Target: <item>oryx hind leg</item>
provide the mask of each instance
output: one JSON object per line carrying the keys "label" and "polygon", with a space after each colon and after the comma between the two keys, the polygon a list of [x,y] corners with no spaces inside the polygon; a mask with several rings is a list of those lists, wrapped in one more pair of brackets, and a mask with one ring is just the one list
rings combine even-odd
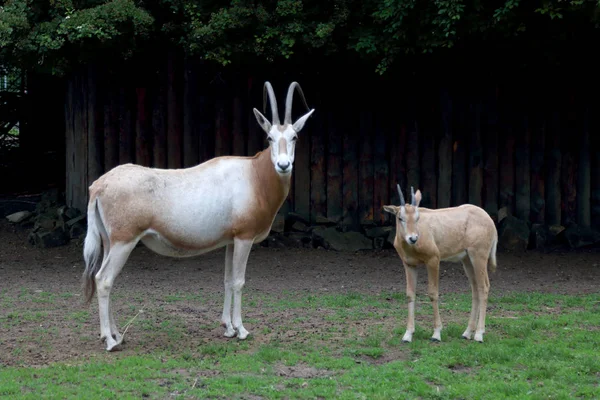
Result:
{"label": "oryx hind leg", "polygon": [[115,279],[121,271],[131,252],[135,247],[137,240],[129,243],[118,242],[112,245],[107,256],[103,261],[102,265],[95,277],[99,307],[101,339],[105,341],[107,351],[111,351],[122,342],[122,336],[118,331],[110,305],[110,293]]}

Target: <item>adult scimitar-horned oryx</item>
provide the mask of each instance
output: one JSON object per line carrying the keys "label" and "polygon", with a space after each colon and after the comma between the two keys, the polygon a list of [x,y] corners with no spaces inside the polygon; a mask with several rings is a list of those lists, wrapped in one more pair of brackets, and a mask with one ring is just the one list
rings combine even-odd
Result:
{"label": "adult scimitar-horned oryx", "polygon": [[84,245],[85,270],[83,274],[84,292],[88,303],[97,290],[101,339],[106,341],[106,350],[111,351],[122,342],[111,307],[110,292],[115,278],[120,272],[133,249],[140,240],[150,249],[162,255],[176,257],[194,256],[226,246],[224,281],[225,294],[222,321],[226,337],[246,338],[248,334],[242,323],[241,307],[246,265],[252,245],[265,239],[269,233],[275,216],[288,194],[297,135],[314,111],[314,108],[292,123],[292,99],[297,90],[307,108],[303,93],[296,81],[288,87],[284,123],[280,123],[276,100],[271,83],[265,82],[263,96],[268,95],[272,112],[272,123],[255,108],[254,113],[258,122],[268,135],[269,147],[252,157],[223,156],[214,158],[191,168],[170,170],[151,168],[130,164],[119,165],[99,178],[89,188],[89,199],[87,215],[88,227]]}
{"label": "adult scimitar-horned oryx", "polygon": [[469,280],[472,292],[472,308],[467,328],[461,336],[470,340],[474,331],[474,341],[483,342],[487,302],[490,287],[487,269],[489,262],[492,273],[496,268],[496,251],[498,236],[493,220],[482,208],[469,204],[449,208],[435,209],[420,208],[421,192],[411,187],[411,204],[406,204],[400,187],[397,185],[401,206],[384,205],[383,210],[396,216],[396,234],[394,246],[405,268],[407,287],[406,291],[408,299],[408,315],[407,328],[403,338],[403,342],[411,342],[414,331],[414,311],[418,264],[425,264],[428,272],[428,294],[432,303],[434,315],[434,332],[431,340],[440,342],[442,325],[438,307],[439,267],[440,261],[462,262],[466,274]]}

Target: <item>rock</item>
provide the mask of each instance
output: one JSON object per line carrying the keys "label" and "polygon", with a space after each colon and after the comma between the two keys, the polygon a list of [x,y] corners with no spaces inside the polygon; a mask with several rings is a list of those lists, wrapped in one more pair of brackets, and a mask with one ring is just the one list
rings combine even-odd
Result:
{"label": "rock", "polygon": [[307,232],[309,231],[309,227],[307,225],[300,221],[296,221],[292,224],[291,228],[293,231],[300,232]]}
{"label": "rock", "polygon": [[312,247],[312,238],[309,233],[299,232],[289,232],[284,235],[290,243],[289,247],[297,247],[308,248]]}
{"label": "rock", "polygon": [[336,223],[336,222],[328,218],[318,215],[315,219],[315,223],[318,225],[335,225]]}
{"label": "rock", "polygon": [[82,216],[82,214],[78,209],[74,208],[68,208],[64,211],[64,215],[67,220],[72,220]]}
{"label": "rock", "polygon": [[85,215],[80,215],[80,216],[73,218],[67,221],[66,224],[67,227],[70,228],[75,225],[81,223],[85,221],[86,217]]}
{"label": "rock", "polygon": [[320,245],[327,249],[330,249],[338,251],[347,251],[370,250],[373,248],[372,240],[359,233],[354,231],[348,232],[340,232],[334,227],[325,228],[319,227],[312,232],[315,245],[319,246]]}
{"label": "rock", "polygon": [[55,247],[64,245],[68,243],[69,239],[63,229],[58,228],[51,231],[43,231],[33,232],[29,235],[29,239],[30,243],[34,245],[39,247],[46,248]]}
{"label": "rock", "polygon": [[386,241],[386,246],[387,248],[389,244],[389,247],[393,248],[396,235],[396,231],[395,226],[388,234]]}
{"label": "rock", "polygon": [[498,246],[502,249],[512,251],[524,251],[527,249],[530,235],[530,230],[526,222],[508,214],[500,223],[498,230]]}
{"label": "rock", "polygon": [[373,247],[378,250],[379,250],[383,249],[386,242],[386,238],[384,237],[375,237],[373,240]]}
{"label": "rock", "polygon": [[285,232],[285,218],[282,214],[277,214],[274,219],[271,229],[272,232],[281,233]]}
{"label": "rock", "polygon": [[372,238],[383,238],[387,237],[394,227],[388,226],[378,226],[380,227],[375,227],[367,229],[366,229],[365,233],[367,237]]}
{"label": "rock", "polygon": [[600,243],[600,232],[594,230],[588,227],[572,224],[564,229],[560,234],[571,248],[578,248],[599,243]]}
{"label": "rock", "polygon": [[533,249],[542,249],[548,246],[552,240],[549,228],[547,225],[541,224],[533,224],[530,233],[529,245],[528,248]]}
{"label": "rock", "polygon": [[76,239],[86,234],[87,230],[86,224],[84,222],[80,221],[69,226],[69,237],[72,239]]}
{"label": "rock", "polygon": [[30,211],[20,211],[15,213],[14,213],[7,216],[6,217],[7,220],[12,223],[20,223],[24,221],[29,218],[32,214]]}
{"label": "rock", "polygon": [[54,218],[43,214],[36,217],[35,222],[33,229],[34,232],[41,231],[49,231],[53,230],[57,226],[58,220],[57,218]]}
{"label": "rock", "polygon": [[509,215],[509,211],[507,207],[503,207],[498,210],[497,219],[498,223],[499,223],[505,218]]}
{"label": "rock", "polygon": [[309,224],[309,223],[308,219],[297,213],[293,212],[289,212],[287,215],[287,219],[293,221],[299,221],[307,225]]}

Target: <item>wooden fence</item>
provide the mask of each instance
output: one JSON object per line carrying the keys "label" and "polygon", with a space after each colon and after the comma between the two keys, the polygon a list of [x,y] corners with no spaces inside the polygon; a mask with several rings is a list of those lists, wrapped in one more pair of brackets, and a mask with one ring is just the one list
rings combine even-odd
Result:
{"label": "wooden fence", "polygon": [[[314,222],[326,218],[354,229],[371,224],[386,224],[391,220],[381,211],[384,204],[398,204],[396,182],[409,192],[412,185],[423,192],[422,206],[438,208],[467,203],[480,205],[494,218],[502,206],[523,220],[551,225],[575,223],[600,227],[600,144],[595,103],[588,87],[556,88],[528,81],[505,84],[488,80],[468,80],[395,78],[347,79],[348,74],[275,74],[268,78],[274,84],[281,114],[287,85],[294,79],[301,84],[310,107],[317,109],[298,137],[291,191],[282,209],[282,213],[295,212]],[[93,67],[83,69],[68,80],[65,104],[67,172],[67,200],[70,205],[84,210],[87,200],[87,188],[95,178],[117,165],[130,162],[161,168],[188,167],[220,155],[253,155],[267,146],[264,134],[253,116],[252,107],[262,109],[262,86],[266,77],[259,74],[228,74],[208,73],[201,65],[171,57],[165,67],[140,76],[113,82]],[[301,115],[301,103],[296,97],[294,117]]]}

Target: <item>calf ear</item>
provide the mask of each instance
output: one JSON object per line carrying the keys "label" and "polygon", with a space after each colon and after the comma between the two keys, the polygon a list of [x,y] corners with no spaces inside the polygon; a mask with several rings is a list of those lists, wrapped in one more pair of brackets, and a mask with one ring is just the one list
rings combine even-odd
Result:
{"label": "calf ear", "polygon": [[422,198],[422,196],[420,190],[417,190],[417,191],[414,196],[415,204],[416,207],[418,207]]}
{"label": "calf ear", "polygon": [[397,215],[399,207],[397,206],[388,205],[384,205],[383,208],[384,211],[394,215],[395,216]]}

